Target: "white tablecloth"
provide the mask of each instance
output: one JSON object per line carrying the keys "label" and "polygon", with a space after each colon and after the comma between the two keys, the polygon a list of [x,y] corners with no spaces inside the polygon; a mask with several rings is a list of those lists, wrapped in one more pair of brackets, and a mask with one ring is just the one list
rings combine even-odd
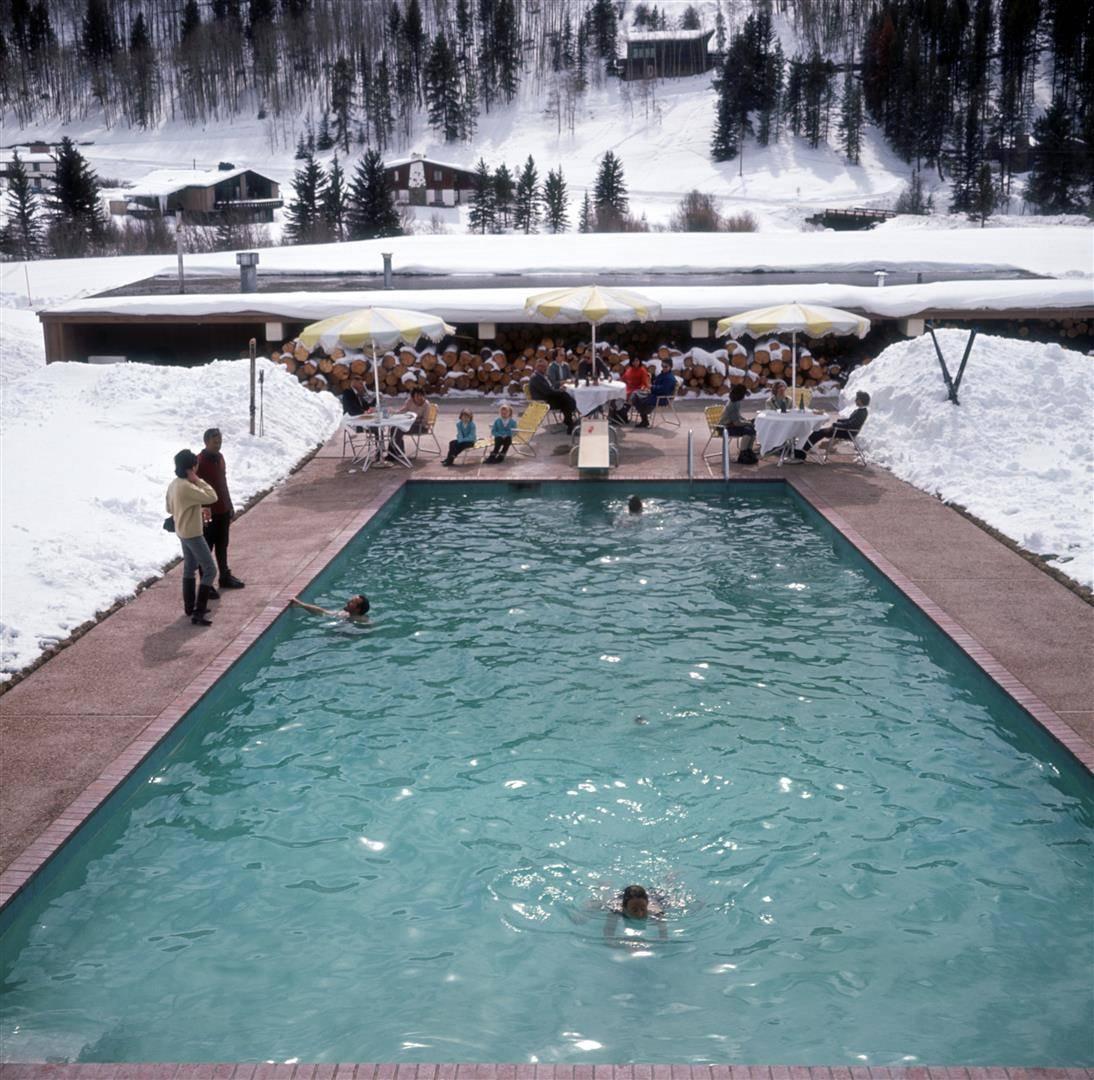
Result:
{"label": "white tablecloth", "polygon": [[583,382],[577,386],[568,386],[562,387],[574,397],[579,414],[584,416],[611,401],[622,400],[626,398],[627,391],[624,383],[615,381],[602,381],[598,384],[586,386]]}
{"label": "white tablecloth", "polygon": [[807,410],[782,413],[771,411],[760,412],[755,419],[755,425],[760,446],[761,453],[765,454],[778,448],[788,441],[793,441],[796,447],[799,440],[804,440],[818,428],[824,426],[836,418],[825,413],[815,413]]}
{"label": "white tablecloth", "polygon": [[368,413],[358,417],[347,416],[343,418],[343,426],[354,430],[361,428],[376,430],[389,430],[394,427],[406,432],[412,426],[417,415],[413,413],[402,413],[385,415],[382,419],[378,414]]}

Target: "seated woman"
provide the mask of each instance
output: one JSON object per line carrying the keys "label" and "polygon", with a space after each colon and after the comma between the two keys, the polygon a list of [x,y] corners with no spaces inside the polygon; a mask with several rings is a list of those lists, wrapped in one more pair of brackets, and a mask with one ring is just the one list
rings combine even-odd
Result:
{"label": "seated woman", "polygon": [[[628,405],[634,404],[640,410],[639,401],[648,397],[651,385],[650,372],[636,355],[631,358],[622,372],[622,380],[626,387],[626,400]],[[620,411],[622,420],[627,420],[627,408],[623,407]]]}
{"label": "seated woman", "polygon": [[[424,392],[421,388],[416,388],[411,391],[410,395],[399,407],[396,411],[404,413],[415,413],[415,420],[406,433],[417,434],[424,430],[426,418],[428,414],[429,405]],[[399,453],[405,455],[404,444],[404,432],[398,428],[392,428],[391,440]]]}
{"label": "seated woman", "polygon": [[753,449],[755,434],[755,427],[753,423],[744,419],[741,410],[741,403],[748,394],[743,385],[736,385],[731,388],[728,402],[716,426],[731,436],[740,438],[740,447],[737,462],[741,464],[756,464],[759,460]]}
{"label": "seated woman", "polygon": [[605,921],[603,933],[605,940],[613,943],[616,939],[616,928],[620,918],[637,923],[645,923],[648,918],[657,920],[660,940],[667,940],[667,927],[664,921],[664,899],[657,894],[652,897],[642,885],[629,885],[613,899],[609,906],[609,911]]}
{"label": "seated woman", "polygon": [[771,395],[765,407],[769,410],[773,410],[785,413],[791,408],[791,401],[787,394],[787,385],[781,380],[777,380],[772,384],[771,391]]}
{"label": "seated woman", "polygon": [[808,453],[816,443],[825,438],[848,439],[862,428],[868,416],[868,408],[871,399],[869,393],[860,390],[855,397],[856,407],[848,417],[837,419],[833,425],[814,431],[809,437],[801,450],[795,450],[795,460],[805,460]]}

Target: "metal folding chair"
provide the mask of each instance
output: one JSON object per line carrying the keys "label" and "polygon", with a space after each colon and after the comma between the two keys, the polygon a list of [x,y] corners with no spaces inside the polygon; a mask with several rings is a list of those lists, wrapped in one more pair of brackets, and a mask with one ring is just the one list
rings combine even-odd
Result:
{"label": "metal folding chair", "polygon": [[857,460],[865,467],[868,463],[865,453],[857,438],[857,432],[842,429],[835,432],[827,439],[821,463],[827,464],[836,444],[843,442],[850,443]]}
{"label": "metal folding chair", "polygon": [[[414,442],[414,452],[412,456],[416,458],[420,452],[432,455],[443,456],[443,452],[435,433],[435,426],[438,414],[438,407],[430,402],[423,422],[417,430],[413,430],[407,434]],[[421,446],[422,439],[426,437],[432,439],[435,449]]]}
{"label": "metal folding chair", "polygon": [[651,415],[651,425],[656,424],[659,416],[662,424],[679,427],[683,423],[675,408],[674,401],[679,392],[680,380],[674,376],[676,380],[676,389],[671,396],[660,396],[656,399],[654,409]]}
{"label": "metal folding chair", "polygon": [[347,417],[343,419],[342,430],[343,435],[342,448],[342,457],[346,457],[346,448],[349,447],[352,453],[352,459],[355,464],[370,459],[378,452],[378,444],[377,433],[374,428],[362,427],[360,423],[362,417]]}

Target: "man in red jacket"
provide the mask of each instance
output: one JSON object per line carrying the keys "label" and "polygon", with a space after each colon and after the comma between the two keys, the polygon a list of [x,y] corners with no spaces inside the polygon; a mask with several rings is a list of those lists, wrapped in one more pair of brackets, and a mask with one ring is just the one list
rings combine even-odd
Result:
{"label": "man in red jacket", "polygon": [[213,488],[217,495],[217,501],[210,508],[210,520],[205,524],[204,535],[209,548],[215,555],[219,573],[219,585],[222,589],[243,588],[245,583],[233,576],[229,568],[227,556],[230,526],[234,513],[234,509],[226,482],[226,465],[221,451],[222,439],[221,432],[216,428],[210,428],[203,434],[204,448],[198,456],[197,474]]}

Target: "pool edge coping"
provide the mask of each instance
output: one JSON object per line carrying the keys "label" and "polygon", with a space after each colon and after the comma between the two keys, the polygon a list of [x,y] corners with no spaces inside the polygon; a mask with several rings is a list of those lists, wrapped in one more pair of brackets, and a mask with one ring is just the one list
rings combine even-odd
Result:
{"label": "pool edge coping", "polygon": [[[354,1077],[358,1080],[1055,1080],[1094,1080],[1094,1068],[1075,1067],[939,1066],[882,1067],[852,1066],[602,1065],[357,1063],[353,1064],[103,1063],[72,1064],[0,1062],[0,1080],[56,1078],[62,1080],[159,1077],[181,1080],[204,1078],[307,1080]],[[344,549],[359,532],[410,485],[437,483],[437,478],[408,476],[372,495],[323,548],[307,559],[278,591],[89,785],[0,874],[0,913],[34,884],[38,875],[221,678],[283,614],[290,599],[308,586]],[[1000,688],[1087,770],[1094,775],[1094,749],[971,634],[880,552],[818,492],[793,476],[732,479],[729,484],[786,486],[821,517]],[[721,478],[687,480],[659,477],[597,478],[595,483],[726,485]],[[517,482],[531,486],[589,482],[579,477],[551,477]],[[459,478],[462,484],[498,484],[493,478]]]}

